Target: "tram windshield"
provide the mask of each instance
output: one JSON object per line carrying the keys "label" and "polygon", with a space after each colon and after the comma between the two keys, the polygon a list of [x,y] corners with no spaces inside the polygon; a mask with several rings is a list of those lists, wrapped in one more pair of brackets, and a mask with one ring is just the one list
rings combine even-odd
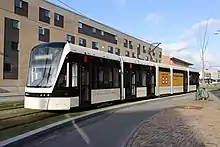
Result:
{"label": "tram windshield", "polygon": [[28,73],[27,86],[30,87],[50,87],[52,86],[55,79],[58,67],[61,57],[65,43],[49,43],[45,45],[41,45],[34,48],[31,53],[30,60],[29,68]]}

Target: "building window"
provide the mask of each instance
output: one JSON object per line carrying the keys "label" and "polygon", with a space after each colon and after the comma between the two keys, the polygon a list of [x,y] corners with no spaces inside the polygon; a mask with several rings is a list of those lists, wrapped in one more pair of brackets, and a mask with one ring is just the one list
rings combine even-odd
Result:
{"label": "building window", "polygon": [[125,56],[129,57],[129,51],[125,51]]}
{"label": "building window", "polygon": [[12,27],[16,29],[19,29],[20,27],[20,22],[17,20],[12,20]]}
{"label": "building window", "polygon": [[12,64],[10,63],[4,63],[4,72],[8,73],[11,72],[12,72]]}
{"label": "building window", "polygon": [[129,48],[132,49],[133,49],[133,45],[132,41],[129,41]]}
{"label": "building window", "polygon": [[44,16],[50,18],[50,11],[45,9],[44,10]]}
{"label": "building window", "polygon": [[45,29],[43,27],[39,27],[39,34],[41,35],[45,35]]}
{"label": "building window", "polygon": [[15,0],[15,6],[19,8],[22,8],[22,0]]}
{"label": "building window", "polygon": [[86,47],[86,40],[82,38],[79,38],[79,45],[82,46]]}
{"label": "building window", "polygon": [[92,28],[92,32],[95,33],[96,33],[96,28]]}
{"label": "building window", "polygon": [[161,60],[159,60],[159,63],[161,63]]}
{"label": "building window", "polygon": [[146,58],[147,62],[149,59],[147,55]]}
{"label": "building window", "polygon": [[115,54],[120,56],[120,49],[116,48],[115,49]]}
{"label": "building window", "polygon": [[60,15],[56,13],[54,14],[55,20],[60,21]]}
{"label": "building window", "polygon": [[92,48],[95,49],[99,49],[99,43],[94,41],[92,41]]}
{"label": "building window", "polygon": [[136,58],[136,56],[134,52],[132,52],[132,57],[135,58]]}
{"label": "building window", "polygon": [[118,40],[118,38],[119,37],[115,36],[115,40]]}
{"label": "building window", "polygon": [[162,52],[159,52],[159,58],[163,57],[162,56]]}
{"label": "building window", "polygon": [[66,41],[67,41],[74,44],[75,43],[75,39],[74,36],[67,34],[66,37]]}
{"label": "building window", "polygon": [[126,47],[127,49],[128,45],[128,40],[126,39],[124,39],[124,47]]}
{"label": "building window", "polygon": [[104,36],[104,31],[101,31],[101,35]]}
{"label": "building window", "polygon": [[153,52],[153,56],[155,56],[155,49]]}
{"label": "building window", "polygon": [[67,33],[66,40],[70,42],[72,41],[72,36],[68,34]]}
{"label": "building window", "polygon": [[11,41],[11,49],[17,51],[18,49],[18,42]]}
{"label": "building window", "polygon": [[112,46],[108,46],[108,53],[113,53],[113,47]]}
{"label": "building window", "polygon": [[146,53],[146,46],[143,46],[143,53]]}
{"label": "building window", "polygon": [[81,30],[83,26],[81,22],[78,22],[78,28],[81,28]]}

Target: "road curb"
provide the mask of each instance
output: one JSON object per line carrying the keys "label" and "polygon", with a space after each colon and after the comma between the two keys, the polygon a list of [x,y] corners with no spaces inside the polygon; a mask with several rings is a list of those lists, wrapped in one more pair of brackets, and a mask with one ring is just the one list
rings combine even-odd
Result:
{"label": "road curb", "polygon": [[153,102],[153,101],[169,99],[175,98],[182,97],[186,95],[192,94],[194,93],[186,93],[188,94],[184,94],[171,96],[159,98],[150,99],[146,100],[142,100],[135,102],[128,103],[116,105],[101,109],[102,110],[95,110],[87,114],[85,114],[74,117],[48,125],[37,129],[14,137],[0,142],[0,146],[2,146],[9,147],[20,146],[25,143],[35,139],[48,133],[66,126],[72,123],[73,121],[77,123],[84,120],[107,113],[113,112],[123,108],[131,107],[132,106],[145,103],[148,102]]}

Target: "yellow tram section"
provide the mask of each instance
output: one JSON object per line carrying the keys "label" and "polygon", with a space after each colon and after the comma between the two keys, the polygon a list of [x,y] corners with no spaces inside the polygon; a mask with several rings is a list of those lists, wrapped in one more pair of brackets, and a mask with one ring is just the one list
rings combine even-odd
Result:
{"label": "yellow tram section", "polygon": [[173,73],[173,86],[183,86],[183,77],[184,77],[183,73]]}
{"label": "yellow tram section", "polygon": [[[170,72],[159,71],[159,86],[161,87],[170,86],[171,83],[170,78]],[[183,73],[173,73],[173,80],[172,78],[173,82],[173,86],[183,86],[183,77],[184,77]]]}

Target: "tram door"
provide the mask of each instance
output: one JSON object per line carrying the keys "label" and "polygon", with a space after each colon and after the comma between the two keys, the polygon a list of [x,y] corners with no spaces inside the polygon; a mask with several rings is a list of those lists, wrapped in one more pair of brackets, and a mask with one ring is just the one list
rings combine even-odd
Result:
{"label": "tram door", "polygon": [[80,82],[80,105],[87,105],[91,104],[91,95],[90,80],[90,70],[89,65],[83,64],[81,65],[80,66],[79,72]]}
{"label": "tram door", "polygon": [[147,96],[154,96],[155,94],[155,85],[156,87],[155,82],[155,69],[153,67],[149,67],[149,69],[147,71]]}
{"label": "tram door", "polygon": [[183,84],[184,88],[183,91],[186,92],[188,91],[188,75],[186,70],[184,73],[184,77],[183,81],[184,85]]}
{"label": "tram door", "polygon": [[126,99],[133,98],[137,97],[136,96],[136,77],[135,72],[134,70],[130,68],[130,69],[126,67],[125,68],[125,95]]}

